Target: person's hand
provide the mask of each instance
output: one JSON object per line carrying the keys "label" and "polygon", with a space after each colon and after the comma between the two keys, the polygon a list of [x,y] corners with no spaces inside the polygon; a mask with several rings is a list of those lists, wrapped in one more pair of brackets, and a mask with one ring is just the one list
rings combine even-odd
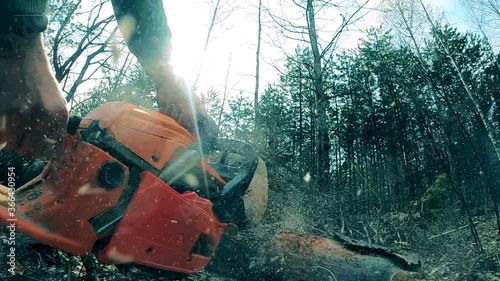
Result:
{"label": "person's hand", "polygon": [[40,106],[36,106],[17,113],[14,112],[0,117],[3,128],[0,133],[0,142],[7,150],[14,150],[21,155],[34,159],[47,160],[56,160],[62,153],[62,138],[65,132],[68,116],[67,111],[65,107],[54,109],[43,108]]}
{"label": "person's hand", "polygon": [[0,148],[14,150],[24,156],[44,160],[55,160],[62,154],[62,138],[65,133],[69,114],[66,106],[66,102],[51,69],[42,45],[41,36],[24,48],[22,55],[14,57],[0,58]]}
{"label": "person's hand", "polygon": [[191,133],[195,133],[195,127],[196,117],[200,112],[204,112],[204,108],[200,99],[192,90],[185,80],[174,74],[169,66],[155,68],[154,72],[148,74],[152,79],[155,85],[157,92],[157,100],[160,112],[169,116],[178,122],[182,126],[187,129]]}
{"label": "person's hand", "polygon": [[192,133],[194,133],[195,127],[196,117],[198,113],[203,111],[201,101],[197,95],[193,94],[191,90],[182,79],[177,79],[172,82],[166,83],[162,83],[157,89],[157,96],[160,112],[169,116],[178,122],[182,126]]}

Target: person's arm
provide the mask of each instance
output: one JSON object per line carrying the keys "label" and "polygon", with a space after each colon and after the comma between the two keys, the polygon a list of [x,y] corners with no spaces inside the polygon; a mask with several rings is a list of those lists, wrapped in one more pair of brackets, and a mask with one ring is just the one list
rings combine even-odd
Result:
{"label": "person's arm", "polygon": [[195,114],[203,110],[201,102],[197,96],[193,95],[185,81],[173,73],[172,67],[170,63],[171,53],[171,38],[172,34],[168,25],[162,1],[160,0],[145,0],[141,1],[133,0],[112,0],[113,7],[122,35],[125,39],[129,49],[135,55],[149,77],[151,77],[157,90],[157,100],[160,112],[168,115],[175,119],[188,130],[193,131],[194,119],[192,105],[194,109]]}
{"label": "person's arm", "polygon": [[42,33],[47,26],[47,18],[45,14],[49,6],[49,0],[0,1],[0,148],[15,150],[22,155],[46,160],[57,159],[62,148],[62,137],[65,131],[68,118],[68,113],[65,100],[53,73],[43,47]]}

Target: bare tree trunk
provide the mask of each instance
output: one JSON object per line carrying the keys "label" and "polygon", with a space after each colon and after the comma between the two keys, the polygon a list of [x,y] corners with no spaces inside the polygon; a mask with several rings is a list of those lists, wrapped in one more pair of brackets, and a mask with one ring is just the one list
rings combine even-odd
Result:
{"label": "bare tree trunk", "polygon": [[[436,98],[438,109],[443,107],[438,100],[444,100],[447,105],[457,119],[461,128],[464,132],[473,150],[477,162],[482,172],[486,172],[484,166],[470,135],[462,120],[453,106],[448,100],[446,96],[442,93],[440,98],[439,90],[436,86],[424,65],[424,60],[418,43],[416,37],[415,29],[418,24],[419,15],[417,13],[417,7],[413,6],[413,4],[409,4],[411,6],[406,6],[408,3],[401,0],[395,0],[389,3],[395,10],[399,21],[396,19],[394,26],[399,32],[407,36],[413,45],[421,67],[430,86],[432,95]],[[497,218],[497,226],[500,234],[500,215],[498,212],[498,198],[491,182],[491,178],[487,184],[489,188],[495,210],[495,214]],[[474,10],[471,3],[467,1],[464,1],[469,11],[476,22],[480,31],[486,39],[486,35]],[[489,49],[493,52],[493,49],[490,43],[488,42]],[[394,18],[389,15],[391,22],[394,22]]]}
{"label": "bare tree trunk", "polygon": [[106,40],[99,48],[89,55],[87,57],[85,61],[85,63],[76,80],[73,84],[68,92],[67,91],[66,99],[68,102],[73,101],[74,98],[77,90],[80,85],[84,82],[84,78],[85,74],[92,63],[92,60],[98,55],[104,52],[111,39],[112,39],[114,34],[118,31],[118,27],[114,27],[116,28],[111,32],[111,34]]}
{"label": "bare tree trunk", "polygon": [[[434,134],[429,124],[427,123],[428,117],[423,114],[425,114],[417,105],[417,116],[423,126],[425,133],[430,141],[430,143],[435,154],[438,158],[441,165],[444,171],[447,176],[448,181],[452,190],[457,196],[466,212],[466,216],[468,220],[470,228],[471,233],[476,244],[479,249],[483,252],[483,249],[479,234],[478,235],[477,229],[474,223],[472,213],[469,205],[463,194],[459,189],[454,178],[454,172],[452,166],[452,160],[446,161],[442,153],[438,150],[438,145],[435,139]],[[413,94],[410,94],[410,97],[415,104],[418,105],[416,98]],[[448,144],[445,144],[447,149],[449,150]]]}
{"label": "bare tree trunk", "polygon": [[[80,12],[82,0],[72,1],[64,1],[58,4],[59,7],[56,12],[62,18],[57,28],[54,32],[52,39],[48,39],[52,48],[51,53],[51,58],[54,69],[55,76],[58,82],[62,84],[62,88],[66,95],[66,101],[72,102],[75,96],[78,86],[91,78],[96,73],[95,71],[91,74],[86,73],[89,69],[91,65],[98,64],[103,65],[102,61],[107,61],[112,55],[111,53],[107,54],[108,58],[101,58],[100,55],[107,52],[105,45],[109,43],[114,34],[108,27],[113,20],[114,16],[101,17],[101,12],[109,0],[95,1],[89,6],[85,6],[84,11]],[[76,14],[88,16],[86,20],[81,20],[83,17],[75,17]],[[83,66],[79,66],[79,62],[83,62]]]}
{"label": "bare tree trunk", "polygon": [[[59,60],[60,53],[59,52],[59,45],[62,39],[61,38],[64,30],[67,26],[73,16],[74,13],[77,9],[82,1],[83,0],[79,0],[72,8],[67,14],[63,21],[60,23],[60,27],[55,35],[54,40],[52,47],[52,63],[55,71],[55,75],[58,82],[62,82],[64,75],[63,77],[64,69],[62,69],[62,65],[60,65]],[[59,8],[61,9],[66,8],[66,3]]]}
{"label": "bare tree trunk", "polygon": [[329,156],[330,146],[330,142],[328,134],[328,128],[326,111],[327,103],[327,99],[325,95],[325,88],[323,80],[323,70],[321,62],[322,58],[319,48],[315,19],[315,11],[313,3],[313,0],[308,0],[307,5],[306,12],[309,38],[314,60],[313,69],[316,99],[317,125],[317,142],[316,146],[317,150],[317,175],[318,183],[322,188],[326,189],[328,185],[330,170],[330,161]]}
{"label": "bare tree trunk", "polygon": [[[203,53],[203,55],[205,55],[208,49],[208,48],[210,41],[212,32],[214,28],[215,23],[218,11],[219,11],[220,0],[217,0],[212,14],[207,32],[207,37],[206,35]],[[202,61],[199,66],[195,79],[193,83],[193,86],[196,90],[196,86],[197,87],[203,66],[203,61]]]}
{"label": "bare tree trunk", "polygon": [[224,108],[224,106],[227,96],[228,80],[230,72],[232,56],[232,54],[230,54],[227,71],[225,79],[225,84],[224,89],[223,98],[219,114],[217,123],[219,128],[220,128],[222,120],[222,116]]}
{"label": "bare tree trunk", "polygon": [[254,119],[254,143],[258,143],[260,137],[259,123],[258,125],[259,119],[259,95],[260,63],[260,59],[261,39],[262,25],[261,18],[262,4],[262,0],[259,0],[258,11],[258,30],[257,39],[256,62],[255,82],[254,101],[254,110],[255,114]]}
{"label": "bare tree trunk", "polygon": [[[212,10],[210,14],[210,21],[208,27],[207,34],[205,40],[203,52],[203,58],[206,54],[214,31],[216,27],[230,16],[234,9],[234,0],[224,1],[218,0],[210,1]],[[196,89],[198,85],[204,63],[203,59],[200,63],[195,79],[193,83],[193,88]],[[212,2],[215,1],[215,3]]]}

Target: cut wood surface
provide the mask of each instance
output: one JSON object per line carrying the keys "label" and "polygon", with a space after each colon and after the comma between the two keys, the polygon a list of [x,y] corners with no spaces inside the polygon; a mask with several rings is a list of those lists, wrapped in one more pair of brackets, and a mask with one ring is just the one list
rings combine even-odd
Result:
{"label": "cut wood surface", "polygon": [[245,212],[250,223],[255,224],[261,222],[264,216],[267,209],[268,199],[268,178],[266,166],[265,162],[259,157],[258,164],[253,178],[243,198],[245,208]]}

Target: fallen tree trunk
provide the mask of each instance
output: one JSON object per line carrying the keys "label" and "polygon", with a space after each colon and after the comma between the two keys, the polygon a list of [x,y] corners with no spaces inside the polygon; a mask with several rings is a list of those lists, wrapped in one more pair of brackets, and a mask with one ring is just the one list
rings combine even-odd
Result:
{"label": "fallen tree trunk", "polygon": [[357,281],[408,281],[417,280],[419,263],[384,248],[365,245],[340,236],[330,239],[312,236],[303,232],[283,231],[268,240],[252,239],[245,239],[253,235],[247,233],[232,237],[228,237],[219,245],[221,247],[208,270],[224,275],[234,277],[240,280],[285,280],[289,281],[312,280]]}

